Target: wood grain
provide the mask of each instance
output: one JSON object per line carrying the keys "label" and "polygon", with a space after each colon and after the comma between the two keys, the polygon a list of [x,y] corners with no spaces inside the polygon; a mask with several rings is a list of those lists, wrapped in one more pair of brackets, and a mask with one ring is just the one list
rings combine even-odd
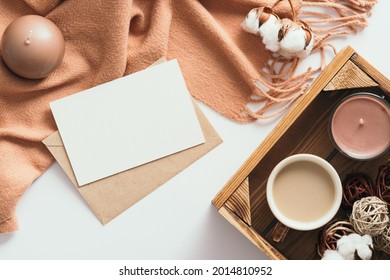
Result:
{"label": "wood grain", "polygon": [[225,205],[227,207],[231,210],[248,225],[250,226],[251,224],[251,210],[250,206],[249,187],[249,178],[247,177],[240,185],[236,190],[229,198],[226,202]]}
{"label": "wood grain", "polygon": [[351,61],[354,63],[368,75],[374,80],[377,82],[381,89],[388,93],[390,92],[390,80],[387,78],[370,64],[362,57],[356,54],[351,57]]}
{"label": "wood grain", "polygon": [[282,260],[287,259],[263,238],[255,231],[251,227],[246,224],[238,217],[227,207],[224,206],[219,209],[219,213],[227,220],[254,244],[268,257],[271,259],[275,259]]}
{"label": "wood grain", "polygon": [[346,63],[334,77],[326,86],[323,90],[325,91],[346,89],[359,88],[374,87],[379,85],[351,61],[347,61]]}
{"label": "wood grain", "polygon": [[342,180],[345,178],[346,174],[351,173],[361,172],[365,173],[370,176],[374,183],[377,175],[379,166],[387,162],[390,157],[390,150],[388,153],[377,159],[368,161],[359,161],[351,159],[339,153],[333,158],[330,162],[338,172]]}

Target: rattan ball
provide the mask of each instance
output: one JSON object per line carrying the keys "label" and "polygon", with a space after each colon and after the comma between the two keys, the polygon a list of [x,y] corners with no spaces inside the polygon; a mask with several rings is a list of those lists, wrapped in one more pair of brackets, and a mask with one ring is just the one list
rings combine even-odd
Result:
{"label": "rattan ball", "polygon": [[351,174],[347,174],[343,182],[343,197],[342,204],[348,208],[352,208],[355,201],[359,200],[364,197],[376,195],[373,186],[371,178],[367,174],[363,173],[353,173]]}
{"label": "rattan ball", "polygon": [[390,224],[388,224],[383,233],[380,235],[376,237],[374,237],[373,242],[374,240],[374,245],[375,249],[376,249],[390,255]]}
{"label": "rattan ball", "polygon": [[325,250],[337,250],[337,241],[342,237],[351,233],[355,233],[352,225],[349,221],[345,220],[334,220],[329,223],[319,232],[317,248],[317,252],[320,257],[323,257]]}
{"label": "rattan ball", "polygon": [[373,237],[380,235],[383,233],[386,227],[389,222],[389,214],[387,204],[376,196],[371,196],[360,199],[353,204],[352,212],[349,218],[349,220],[353,227],[356,232],[362,235],[367,234]]}
{"label": "rattan ball", "polygon": [[388,207],[390,207],[390,161],[389,161],[385,164],[379,167],[378,173],[376,181],[377,192],[377,196],[381,199],[387,203]]}

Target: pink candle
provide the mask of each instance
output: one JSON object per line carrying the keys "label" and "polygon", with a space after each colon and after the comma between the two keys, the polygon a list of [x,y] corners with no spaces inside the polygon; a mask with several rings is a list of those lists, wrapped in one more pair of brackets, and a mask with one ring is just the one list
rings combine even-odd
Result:
{"label": "pink candle", "polygon": [[376,96],[368,93],[358,93],[350,96],[340,103],[334,112],[331,121],[331,136],[336,147],[344,154],[352,158],[363,160],[374,158],[382,154],[389,148],[390,140],[390,109],[388,103]]}

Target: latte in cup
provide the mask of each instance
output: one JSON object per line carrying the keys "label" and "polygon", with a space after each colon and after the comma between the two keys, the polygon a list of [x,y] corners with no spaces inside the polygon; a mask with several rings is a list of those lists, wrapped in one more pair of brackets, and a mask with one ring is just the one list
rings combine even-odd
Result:
{"label": "latte in cup", "polygon": [[317,156],[308,154],[298,154],[285,159],[278,164],[271,173],[267,183],[267,200],[272,212],[279,221],[288,227],[299,230],[310,230],[318,228],[324,225],[332,219],[337,212],[340,206],[342,197],[342,189],[340,179],[335,169],[327,162],[323,159]]}

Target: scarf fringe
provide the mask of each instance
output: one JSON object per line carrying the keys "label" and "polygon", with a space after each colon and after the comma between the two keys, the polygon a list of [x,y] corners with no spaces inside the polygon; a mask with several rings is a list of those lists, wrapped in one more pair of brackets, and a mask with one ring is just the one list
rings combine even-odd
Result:
{"label": "scarf fringe", "polygon": [[[261,77],[253,82],[253,94],[250,103],[263,103],[261,108],[255,111],[251,109],[247,106],[237,121],[246,122],[258,119],[270,119],[283,113],[298,99],[303,95],[309,86],[309,82],[313,80],[315,75],[324,69],[327,65],[326,56],[326,49],[330,49],[335,56],[338,53],[335,47],[326,41],[336,37],[344,36],[355,33],[364,28],[368,25],[367,17],[371,15],[371,10],[378,0],[310,0],[302,0],[302,5],[300,10],[296,11],[298,20],[302,20],[310,26],[315,36],[315,44],[312,53],[319,53],[321,62],[319,67],[314,69],[309,68],[301,74],[297,74],[297,69],[302,59],[296,58],[289,60],[278,57],[272,57],[266,67],[260,70]],[[269,112],[272,108],[274,112]],[[277,105],[278,109],[273,108]]]}

